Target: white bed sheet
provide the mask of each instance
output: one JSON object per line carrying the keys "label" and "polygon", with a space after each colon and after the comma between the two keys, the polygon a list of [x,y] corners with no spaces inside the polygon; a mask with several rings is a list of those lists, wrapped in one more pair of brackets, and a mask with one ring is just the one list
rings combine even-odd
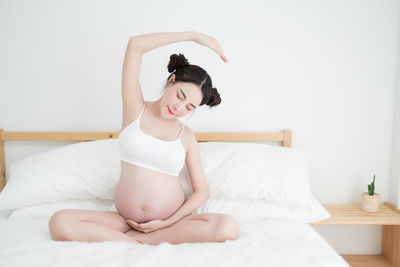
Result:
{"label": "white bed sheet", "polygon": [[233,241],[229,240],[223,243],[187,243],[174,245],[167,243],[162,243],[157,246],[116,241],[90,243],[74,241],[56,241],[52,240],[48,230],[48,221],[51,215],[56,211],[63,208],[73,208],[97,210],[109,210],[113,202],[85,200],[71,201],[33,206],[15,210],[11,212],[8,218],[0,218],[0,266],[97,266],[186,266],[267,266],[282,267],[303,266],[307,267],[318,266],[340,267],[349,266],[343,258],[308,224],[292,220],[274,219],[239,221],[240,227],[240,233],[238,239]]}

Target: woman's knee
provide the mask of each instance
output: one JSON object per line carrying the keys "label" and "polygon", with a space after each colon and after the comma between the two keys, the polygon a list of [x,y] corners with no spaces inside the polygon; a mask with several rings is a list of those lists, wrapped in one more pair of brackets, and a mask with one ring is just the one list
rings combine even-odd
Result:
{"label": "woman's knee", "polygon": [[57,241],[64,241],[68,240],[68,234],[70,230],[70,228],[74,220],[74,216],[73,211],[68,209],[63,209],[65,210],[60,210],[56,212],[50,217],[49,222],[49,231],[53,239]]}
{"label": "woman's knee", "polygon": [[218,243],[219,242],[223,242],[229,239],[230,240],[234,240],[238,238],[240,228],[238,223],[233,217],[228,215],[220,214],[217,219],[215,223],[215,230]]}

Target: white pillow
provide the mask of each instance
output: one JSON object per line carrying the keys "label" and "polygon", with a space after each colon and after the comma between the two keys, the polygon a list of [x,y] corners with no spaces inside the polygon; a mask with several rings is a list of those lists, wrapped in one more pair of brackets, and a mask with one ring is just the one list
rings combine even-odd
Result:
{"label": "white pillow", "polygon": [[[306,150],[255,143],[229,142],[208,142],[199,144],[203,166],[207,181],[209,194],[209,200],[200,208],[201,212],[217,212],[231,214],[239,218],[262,218],[267,212],[271,205],[263,205],[266,203],[278,205],[293,212],[296,219],[305,222],[312,222],[321,220],[331,217],[329,213],[318,201],[311,192],[309,184],[309,174],[313,158],[312,152]],[[190,195],[191,186],[188,186],[188,173],[185,169],[180,176],[186,195]]]}
{"label": "white pillow", "polygon": [[220,213],[230,215],[234,217],[239,221],[253,220],[258,219],[283,219],[298,220],[303,221],[301,217],[300,220],[293,212],[293,211],[288,208],[275,204],[260,200],[256,200],[245,198],[238,198],[234,199],[224,198],[209,198],[206,203],[201,206],[198,210],[196,210],[195,214],[206,213]]}
{"label": "white pillow", "polygon": [[117,147],[116,139],[107,139],[71,144],[47,151],[34,154],[11,163],[9,172],[10,176],[3,190],[0,194],[0,209],[14,209],[44,203],[75,199],[93,199],[97,198],[113,200],[114,193],[120,174],[120,162]]}
{"label": "white pillow", "polygon": [[[256,200],[260,200],[290,208],[303,215],[305,221],[313,217],[319,217],[327,213],[311,193],[309,187],[308,175],[313,155],[307,151],[264,144],[231,142],[207,142],[199,144],[202,161],[206,176],[209,190],[210,198],[246,198]],[[117,139],[110,139],[72,144],[48,151],[35,154],[11,163],[10,168],[10,176],[4,189],[0,194],[0,209],[15,209],[31,205],[75,199],[97,199],[112,200],[120,174],[120,163],[117,146]],[[192,188],[186,164],[179,177],[187,198],[192,194]]]}
{"label": "white pillow", "polygon": [[310,201],[307,201],[310,205],[292,208],[285,206],[276,204],[263,200],[257,200],[246,198],[236,198],[232,199],[226,198],[209,198],[206,203],[201,206],[195,213],[197,214],[202,213],[221,213],[230,215],[241,221],[261,219],[275,219],[280,220],[285,219],[298,221],[308,223],[320,221],[330,217],[331,216],[315,198],[311,197]]}
{"label": "white pillow", "polygon": [[286,204],[290,206],[295,206],[302,197],[306,196],[310,193],[309,184],[309,173],[313,156],[311,152],[299,149],[275,146],[266,144],[230,142],[210,142],[200,144],[200,149],[210,197],[226,197],[230,198],[243,197],[247,197],[253,199],[262,199],[279,204]]}
{"label": "white pillow", "polygon": [[10,212],[9,219],[37,219],[45,217],[50,218],[53,214],[59,210],[65,209],[98,210],[102,211],[109,210],[113,202],[112,200],[90,199],[92,200],[78,199],[73,199],[75,200],[62,201],[47,203],[36,205],[28,206],[16,209]]}

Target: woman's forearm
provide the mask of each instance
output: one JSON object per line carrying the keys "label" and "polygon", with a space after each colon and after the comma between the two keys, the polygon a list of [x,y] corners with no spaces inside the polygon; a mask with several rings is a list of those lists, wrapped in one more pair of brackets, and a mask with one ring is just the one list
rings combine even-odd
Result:
{"label": "woman's forearm", "polygon": [[191,195],[183,205],[172,215],[167,219],[166,220],[170,226],[171,225],[174,224],[180,220],[184,217],[191,214],[207,201],[208,197],[205,194],[197,192],[193,192]]}
{"label": "woman's forearm", "polygon": [[196,32],[192,31],[187,31],[185,32],[168,32],[152,33],[132,36],[129,40],[129,46],[132,46],[139,50],[143,53],[145,53],[156,48],[169,44],[177,42],[188,41],[195,41]]}

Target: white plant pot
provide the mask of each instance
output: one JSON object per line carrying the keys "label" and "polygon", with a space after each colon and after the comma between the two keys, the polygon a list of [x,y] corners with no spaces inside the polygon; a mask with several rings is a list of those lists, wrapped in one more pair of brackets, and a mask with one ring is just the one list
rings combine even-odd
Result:
{"label": "white plant pot", "polygon": [[362,204],[361,208],[365,211],[370,212],[379,212],[380,208],[380,201],[381,197],[378,193],[374,193],[374,195],[372,196],[367,193],[369,192],[363,192],[361,196],[362,196]]}

